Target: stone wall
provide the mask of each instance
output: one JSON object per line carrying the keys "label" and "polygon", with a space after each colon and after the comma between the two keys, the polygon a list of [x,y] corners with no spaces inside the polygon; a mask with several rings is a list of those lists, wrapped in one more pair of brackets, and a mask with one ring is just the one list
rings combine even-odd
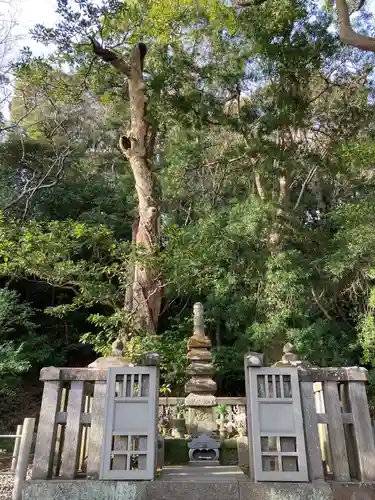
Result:
{"label": "stone wall", "polygon": [[194,482],[172,481],[136,482],[138,483],[104,481],[74,481],[31,481],[27,483],[22,500],[65,500],[69,498],[76,500],[118,500],[126,498],[128,500],[163,500],[167,499],[176,500],[231,500],[375,500],[375,485],[370,485],[347,483],[334,483],[323,485],[316,484],[288,483],[281,484],[269,483],[253,483],[246,481],[215,482],[199,481]]}

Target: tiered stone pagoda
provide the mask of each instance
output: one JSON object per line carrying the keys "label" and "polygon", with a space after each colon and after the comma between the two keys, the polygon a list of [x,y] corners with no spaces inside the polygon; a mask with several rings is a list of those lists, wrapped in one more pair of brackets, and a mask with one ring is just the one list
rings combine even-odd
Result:
{"label": "tiered stone pagoda", "polygon": [[210,339],[205,335],[204,326],[204,312],[202,303],[196,303],[194,306],[194,328],[193,335],[189,338],[187,346],[188,350],[187,358],[189,362],[187,369],[187,375],[191,377],[185,386],[185,392],[188,394],[185,400],[185,404],[189,407],[189,413],[188,426],[191,433],[197,435],[204,433],[210,433],[216,429],[214,412],[213,408],[216,404],[216,399],[214,395],[217,389],[217,384],[212,378],[215,372],[212,362],[211,346],[212,346]]}

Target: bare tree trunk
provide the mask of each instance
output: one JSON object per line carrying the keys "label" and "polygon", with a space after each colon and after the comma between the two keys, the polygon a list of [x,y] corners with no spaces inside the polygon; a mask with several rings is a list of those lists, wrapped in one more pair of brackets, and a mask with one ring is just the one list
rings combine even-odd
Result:
{"label": "bare tree trunk", "polygon": [[265,194],[261,179],[259,173],[255,171],[254,175],[256,188],[257,190],[258,195],[260,198],[260,199],[264,201],[265,199]]}
{"label": "bare tree trunk", "polygon": [[[93,38],[92,41],[93,49],[96,55],[112,65],[128,79],[128,89],[129,95],[131,128],[126,134],[120,137],[119,145],[124,157],[128,159],[133,172],[138,200],[138,216],[133,225],[133,243],[138,247],[142,247],[148,258],[156,254],[158,250],[159,238],[159,230],[160,204],[156,197],[155,179],[152,170],[152,159],[156,135],[147,118],[147,106],[148,98],[145,91],[146,87],[143,77],[143,64],[148,48],[142,43],[136,44],[132,50],[129,64],[117,54],[100,46]],[[162,293],[162,284],[158,273],[149,262],[143,262],[137,257],[131,271],[134,280],[126,293],[125,306],[133,315],[134,321],[133,328],[145,334],[152,334],[156,332],[157,325],[161,307]]]}
{"label": "bare tree trunk", "polygon": [[278,181],[279,187],[278,206],[276,214],[276,218],[269,235],[268,240],[268,247],[271,252],[277,251],[280,246],[282,239],[282,232],[285,220],[286,212],[286,207],[289,201],[289,188],[287,176],[284,174],[279,176]]}

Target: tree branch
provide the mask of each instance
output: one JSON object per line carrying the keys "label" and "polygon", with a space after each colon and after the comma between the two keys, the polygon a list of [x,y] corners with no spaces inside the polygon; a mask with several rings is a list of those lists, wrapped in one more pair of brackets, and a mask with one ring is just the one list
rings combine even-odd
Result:
{"label": "tree branch", "polygon": [[258,6],[266,2],[268,0],[233,0],[233,3],[234,7],[243,7]]}
{"label": "tree branch", "polygon": [[259,173],[255,171],[254,173],[255,179],[255,183],[259,197],[264,201],[265,199],[265,192],[262,183]]}
{"label": "tree branch", "polygon": [[375,52],[375,38],[369,36],[361,35],[354,31],[351,24],[349,10],[347,0],[336,0],[336,7],[338,15],[339,23],[339,35],[340,39],[344,44],[358,48],[362,50],[367,51]]}
{"label": "tree branch", "polygon": [[104,48],[91,36],[90,39],[94,53],[105,62],[111,64],[115,69],[129,77],[131,72],[130,65],[122,59],[119,55],[112,51]]}
{"label": "tree branch", "polygon": [[[344,44],[358,48],[361,50],[375,52],[375,38],[369,36],[361,35],[355,31],[352,27],[350,19],[350,15],[359,10],[363,7],[365,0],[360,0],[358,7],[350,13],[347,0],[336,0],[336,5],[339,21],[339,35],[340,39]],[[268,0],[233,0],[234,7],[242,8],[261,5]]]}
{"label": "tree branch", "polygon": [[298,207],[302,199],[302,197],[306,188],[311,181],[314,176],[316,172],[318,167],[316,166],[310,170],[305,180],[302,185],[301,190],[298,197],[297,201],[294,207],[294,209],[295,211]]}
{"label": "tree branch", "polygon": [[328,320],[332,320],[332,318],[328,312],[321,303],[312,285],[311,287],[311,292],[314,299],[317,305],[324,315]]}
{"label": "tree branch", "polygon": [[[33,177],[27,181],[22,191],[16,198],[11,201],[5,206],[4,211],[9,209],[21,201],[25,196],[29,194],[34,195],[36,191],[43,189],[47,189],[52,187],[56,185],[62,173],[65,159],[71,151],[71,150],[68,146],[64,152],[64,153],[55,160],[40,180],[39,180],[37,185],[33,187],[28,187],[31,181],[35,179],[35,172],[33,173]],[[43,183],[48,177],[51,173],[54,167],[59,164],[59,167],[54,179],[51,182],[44,184]]]}
{"label": "tree branch", "polygon": [[22,117],[17,120],[16,122],[1,128],[0,129],[0,133],[4,132],[5,131],[13,129],[18,127],[21,122],[31,113],[36,109],[37,105],[35,103],[29,110],[24,113]]}
{"label": "tree branch", "polygon": [[364,5],[366,1],[367,0],[360,0],[360,1],[357,7],[356,7],[350,12],[350,16],[351,15],[356,12],[357,12],[362,9],[362,8]]}

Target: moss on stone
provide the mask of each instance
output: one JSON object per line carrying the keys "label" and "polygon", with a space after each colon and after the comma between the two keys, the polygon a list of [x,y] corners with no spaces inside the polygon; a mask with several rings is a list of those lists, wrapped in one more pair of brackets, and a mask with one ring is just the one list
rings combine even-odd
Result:
{"label": "moss on stone", "polygon": [[183,465],[189,463],[189,458],[188,441],[185,439],[176,439],[165,439],[164,448],[164,454],[165,465]]}
{"label": "moss on stone", "polygon": [[221,441],[220,454],[220,461],[221,465],[238,465],[237,438],[228,438]]}
{"label": "moss on stone", "polygon": [[233,438],[227,438],[221,441],[221,448],[224,449],[236,449],[237,451],[237,438],[235,437]]}

